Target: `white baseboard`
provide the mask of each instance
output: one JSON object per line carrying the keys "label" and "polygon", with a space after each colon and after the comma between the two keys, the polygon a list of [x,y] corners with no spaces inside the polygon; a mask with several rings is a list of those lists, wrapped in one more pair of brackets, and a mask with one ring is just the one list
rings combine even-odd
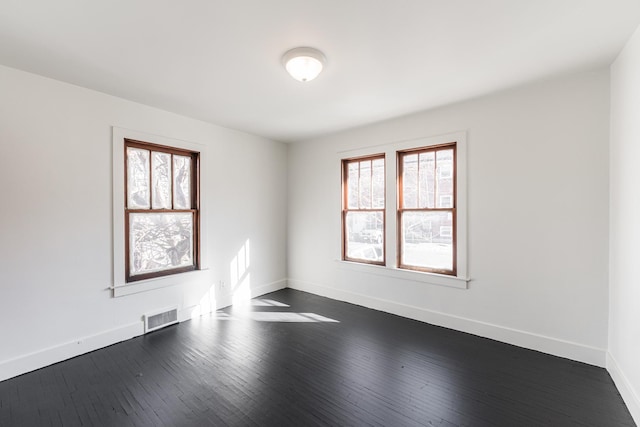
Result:
{"label": "white baseboard", "polygon": [[606,361],[606,350],[519,330],[430,310],[333,288],[309,282],[289,279],[288,287],[347,302],[436,325],[460,331],[557,356],[574,360],[601,367],[605,367]]}
{"label": "white baseboard", "polygon": [[639,395],[629,381],[621,369],[615,358],[607,351],[606,360],[606,367],[615,384],[636,424],[640,426],[640,399]]}
{"label": "white baseboard", "polygon": [[93,335],[80,338],[60,345],[47,348],[11,359],[0,362],[0,381],[4,380],[72,358],[143,334],[144,332],[144,323],[140,321]]}
{"label": "white baseboard", "polygon": [[256,287],[251,289],[251,298],[255,298],[275,291],[287,288],[287,283],[288,285],[287,279],[281,279],[276,281]]}
{"label": "white baseboard", "polygon": [[[107,346],[139,336],[144,334],[144,322],[140,321],[109,330],[95,335],[79,338],[73,341],[40,350],[8,360],[0,361],[0,381],[4,380],[66,360]],[[250,294],[252,298],[282,289],[287,288],[287,279],[282,279],[277,281],[252,288]],[[198,306],[183,308],[178,311],[178,320],[182,322],[192,318],[192,314],[197,307]],[[232,304],[229,298],[229,302],[225,300],[219,302],[224,307]],[[211,307],[215,310],[222,307]]]}

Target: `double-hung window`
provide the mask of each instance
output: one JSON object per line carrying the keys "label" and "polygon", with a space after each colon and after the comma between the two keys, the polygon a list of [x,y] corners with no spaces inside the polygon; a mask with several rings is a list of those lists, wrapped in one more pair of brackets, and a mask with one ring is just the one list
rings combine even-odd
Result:
{"label": "double-hung window", "polygon": [[383,154],[359,158],[342,160],[342,185],[343,191],[342,212],[343,256],[344,260],[384,265],[385,261],[385,158]]}
{"label": "double-hung window", "polygon": [[199,246],[199,153],[187,150],[152,144],[129,139],[124,139],[125,171],[125,282],[130,282],[189,271],[198,269],[200,261]]}
{"label": "double-hung window", "polygon": [[[403,277],[419,277],[397,270],[409,270],[439,274],[438,278],[430,274],[432,283],[444,283],[459,286],[458,279],[466,280],[466,225],[464,219],[466,215],[466,190],[464,186],[465,144],[464,135],[456,134],[447,142],[440,137],[390,144],[379,154],[342,159],[342,260],[385,266]],[[396,163],[385,166],[385,159],[396,158]],[[385,219],[385,212],[395,212],[394,216]],[[385,232],[386,225],[395,229],[392,233]],[[385,183],[395,182],[395,185],[385,187]],[[451,280],[440,275],[450,276]]]}
{"label": "double-hung window", "polygon": [[453,143],[437,146],[398,152],[398,267],[408,269],[452,275],[456,274],[456,145]]}

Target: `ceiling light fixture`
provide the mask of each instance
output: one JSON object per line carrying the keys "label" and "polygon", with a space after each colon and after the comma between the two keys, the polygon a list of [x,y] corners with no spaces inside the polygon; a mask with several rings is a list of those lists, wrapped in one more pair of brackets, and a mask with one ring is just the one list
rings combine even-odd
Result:
{"label": "ceiling light fixture", "polygon": [[283,64],[290,75],[295,79],[302,82],[310,81],[316,78],[322,70],[326,62],[326,59],[323,53],[316,49],[309,47],[297,47],[286,52],[282,57]]}

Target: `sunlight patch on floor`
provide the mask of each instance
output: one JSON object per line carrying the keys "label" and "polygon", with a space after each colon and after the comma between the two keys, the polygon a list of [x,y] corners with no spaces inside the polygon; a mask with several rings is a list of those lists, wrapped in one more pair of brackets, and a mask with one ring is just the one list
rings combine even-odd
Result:
{"label": "sunlight patch on floor", "polygon": [[255,299],[251,301],[251,305],[255,307],[291,307],[288,305],[274,300],[264,299]]}
{"label": "sunlight patch on floor", "polygon": [[[247,308],[238,310],[234,306],[234,311],[231,313],[220,311],[215,312],[215,318],[218,320],[248,320],[260,322],[302,323],[341,323],[337,320],[333,319],[314,313],[279,312],[261,311],[253,311],[247,306],[243,306]],[[278,305],[269,304],[268,306],[289,307],[287,304],[278,303]],[[266,306],[258,304],[256,306]]]}
{"label": "sunlight patch on floor", "polygon": [[339,321],[332,319],[313,313],[278,312],[249,312],[244,315],[252,320],[262,322],[275,322],[298,323],[317,323],[321,322],[326,323],[339,323]]}

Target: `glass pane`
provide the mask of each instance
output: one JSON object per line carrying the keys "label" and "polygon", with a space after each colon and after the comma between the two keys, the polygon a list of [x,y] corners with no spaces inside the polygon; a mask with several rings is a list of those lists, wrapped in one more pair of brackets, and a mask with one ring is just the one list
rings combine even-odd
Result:
{"label": "glass pane", "polygon": [[133,213],[129,215],[130,235],[130,269],[131,275],[136,275],[193,265],[193,213]]}
{"label": "glass pane", "polygon": [[453,270],[453,218],[451,212],[403,212],[402,219],[401,263],[404,265],[449,271]]}
{"label": "glass pane", "polygon": [[191,209],[191,157],[173,155],[174,169],[174,209]]}
{"label": "glass pane", "polygon": [[371,182],[371,161],[360,161],[359,192],[359,208],[362,209],[371,208],[371,189],[372,191]]}
{"label": "glass pane", "polygon": [[411,154],[402,156],[403,168],[403,180],[402,184],[403,198],[403,208],[416,208],[418,203],[417,195],[418,185],[418,154]]}
{"label": "glass pane", "polygon": [[149,162],[150,152],[147,150],[127,147],[127,207],[130,209],[148,209],[150,206],[149,177],[150,169]]}
{"label": "glass pane", "polygon": [[436,160],[437,164],[437,195],[436,200],[438,208],[448,208],[453,207],[453,196],[454,192],[453,181],[453,152],[452,148],[447,150],[442,150],[437,152]]}
{"label": "glass pane", "polygon": [[380,209],[385,207],[385,176],[384,159],[377,159],[372,162],[372,196],[373,198],[372,203],[372,207],[376,209]]}
{"label": "glass pane", "polygon": [[383,262],[384,229],[383,216],[382,212],[348,212],[346,216],[345,238],[346,240],[346,257],[353,259],[360,259],[370,261]]}
{"label": "glass pane", "polygon": [[359,162],[348,163],[348,180],[347,185],[348,197],[348,201],[347,201],[349,209],[358,209],[358,188],[359,166]]}
{"label": "glass pane", "polygon": [[153,185],[152,200],[152,209],[171,209],[172,206],[171,201],[171,155],[166,153],[158,152],[152,152],[152,181]]}
{"label": "glass pane", "polygon": [[435,208],[435,152],[431,151],[422,153],[419,156],[419,208]]}

